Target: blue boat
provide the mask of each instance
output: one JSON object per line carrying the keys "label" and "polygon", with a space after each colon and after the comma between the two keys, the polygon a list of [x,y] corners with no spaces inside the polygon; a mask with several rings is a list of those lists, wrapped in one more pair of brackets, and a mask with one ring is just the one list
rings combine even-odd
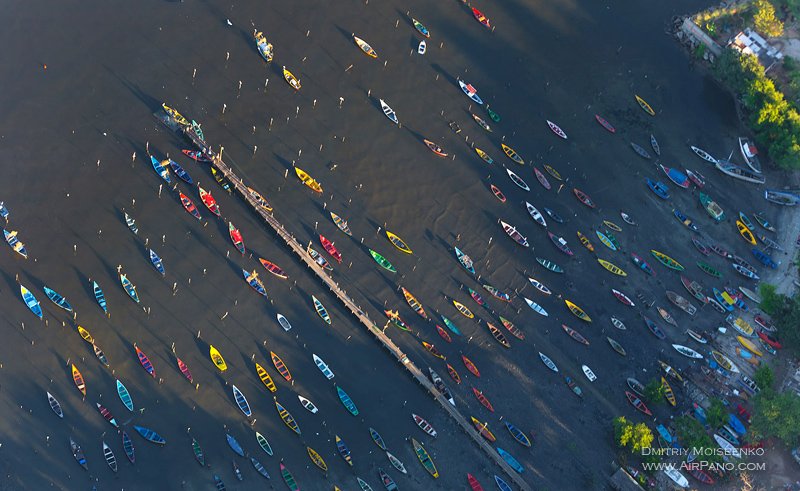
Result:
{"label": "blue boat", "polygon": [[16,252],[22,256],[27,259],[28,255],[27,251],[25,247],[24,243],[18,240],[16,231],[12,231],[10,232],[4,229],[3,230],[5,239],[9,245]]}
{"label": "blue boat", "polygon": [[233,436],[228,433],[226,433],[227,442],[231,449],[240,456],[244,457],[244,452],[241,446],[238,442]]}
{"label": "blue boat", "polygon": [[156,158],[151,155],[151,162],[154,170],[163,180],[169,184],[172,183],[168,169],[160,162]]}
{"label": "blue boat", "polygon": [[653,181],[646,177],[646,182],[648,187],[660,198],[665,200],[669,199],[669,191],[667,186],[663,183],[659,181]]}
{"label": "blue boat", "polygon": [[753,255],[763,264],[774,269],[779,265],[772,259],[770,255],[765,252],[760,250],[757,248],[753,248],[752,251]]}
{"label": "blue boat", "polygon": [[748,432],[745,427],[741,421],[733,414],[729,412],[728,419],[728,424],[734,431],[740,435],[744,435]]}
{"label": "blue boat", "polygon": [[722,293],[717,288],[713,288],[713,293],[715,298],[720,305],[729,312],[731,312],[734,310],[734,306],[727,302],[722,295]]}
{"label": "blue boat", "polygon": [[232,389],[233,395],[237,404],[237,405],[246,417],[250,417],[252,413],[250,406],[246,398],[242,392],[233,384]]}
{"label": "blue boat", "polygon": [[440,314],[440,318],[441,317],[443,322],[447,328],[455,334],[460,335],[462,335],[461,331],[459,330],[453,322],[443,315]]}
{"label": "blue boat", "polygon": [[245,280],[252,288],[260,294],[266,297],[267,294],[262,282],[258,278],[257,272],[253,271],[252,273],[242,268],[242,273]]}
{"label": "blue boat", "polygon": [[128,410],[132,412],[134,410],[134,406],[130,395],[127,389],[121,381],[117,379],[116,384],[118,394],[121,400]]}
{"label": "blue boat", "polygon": [[46,294],[51,301],[58,306],[63,309],[69,312],[73,312],[73,308],[65,298],[53,290],[45,286],[43,288]]}
{"label": "blue boat", "polygon": [[140,300],[136,291],[136,287],[132,283],[125,274],[120,273],[119,277],[122,285],[125,291],[136,303],[140,303]]}
{"label": "blue boat", "polygon": [[162,276],[166,275],[165,274],[165,269],[162,261],[160,257],[151,249],[149,249],[149,254],[150,260],[153,265]]}
{"label": "blue boat", "polygon": [[352,415],[357,416],[359,412],[356,406],[352,400],[346,392],[337,385],[336,389],[341,402],[348,410]]}
{"label": "blue boat", "polygon": [[497,485],[500,491],[512,491],[512,489],[510,485],[506,483],[503,479],[496,475],[494,475],[494,478]]}
{"label": "blue boat", "polygon": [[2,201],[0,201],[0,216],[6,220],[8,223],[9,211]]}
{"label": "blue boat", "polygon": [[108,311],[107,304],[104,294],[102,290],[96,281],[92,281],[93,285],[93,291],[98,305],[102,308],[104,312],[108,315]]}
{"label": "blue boat", "polygon": [[500,455],[514,470],[520,474],[524,472],[524,469],[520,463],[510,454],[501,448],[497,446],[497,451]]}
{"label": "blue boat", "polygon": [[40,305],[38,301],[30,291],[24,286],[20,285],[21,296],[28,307],[35,315],[41,319],[43,318],[43,313]]}
{"label": "blue boat", "polygon": [[673,212],[674,216],[688,228],[694,232],[700,232],[698,227],[691,218],[684,214],[678,209],[674,209]]}
{"label": "blue boat", "polygon": [[176,175],[190,185],[194,185],[194,181],[185,169],[180,166],[177,162],[169,158],[168,160],[170,167]]}
{"label": "blue boat", "polygon": [[658,432],[664,440],[668,443],[672,444],[673,441],[673,437],[669,432],[663,425],[664,424],[659,424],[656,428]]}
{"label": "blue boat", "polygon": [[647,326],[654,336],[662,340],[666,338],[666,335],[661,328],[650,319],[643,316],[643,318]]}
{"label": "blue boat", "polygon": [[145,439],[155,444],[162,445],[166,445],[166,440],[154,431],[151,429],[145,427],[134,425],[134,429]]}

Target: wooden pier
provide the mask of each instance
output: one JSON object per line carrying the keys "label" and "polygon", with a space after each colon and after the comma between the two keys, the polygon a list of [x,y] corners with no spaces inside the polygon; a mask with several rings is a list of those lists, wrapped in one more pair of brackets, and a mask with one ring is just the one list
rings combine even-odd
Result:
{"label": "wooden pier", "polygon": [[[513,483],[523,490],[530,491],[531,487],[509,466],[489,443],[484,439],[464,416],[452,405],[443,396],[416,365],[409,360],[405,353],[390,339],[325,271],[322,267],[311,258],[306,249],[274,216],[258,203],[245,184],[222,159],[222,148],[219,155],[213,151],[208,144],[198,138],[191,128],[179,127],[183,134],[197,147],[213,159],[211,164],[224,175],[240,195],[289,247],[314,273],[342,303],[367,329],[416,381],[425,388],[455,421],[496,464],[500,466]],[[175,125],[161,117],[158,118],[174,129]]]}

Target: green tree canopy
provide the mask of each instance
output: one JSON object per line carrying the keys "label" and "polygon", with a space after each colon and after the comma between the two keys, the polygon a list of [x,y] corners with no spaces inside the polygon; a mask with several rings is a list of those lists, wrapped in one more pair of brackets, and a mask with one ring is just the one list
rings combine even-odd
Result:
{"label": "green tree canopy", "polygon": [[[701,423],[690,416],[684,415],[675,419],[674,427],[681,446],[687,449],[695,449],[703,454],[702,449],[709,448],[713,449],[717,448],[716,444],[705,430]],[[710,451],[708,455],[703,455],[700,459],[700,461],[717,463],[721,463],[721,456],[712,454]]]}
{"label": "green tree canopy", "polygon": [[763,283],[760,287],[760,293],[762,300],[760,307],[771,316],[778,330],[778,334],[782,344],[786,349],[790,350],[796,355],[800,355],[800,295],[797,295],[793,298],[777,293],[774,286]]}
{"label": "green tree canopy", "polygon": [[772,370],[768,365],[762,364],[754,373],[753,379],[760,388],[765,390],[772,389],[774,381],[774,375]]}
{"label": "green tree canopy", "polygon": [[727,421],[727,412],[725,407],[721,400],[717,398],[712,398],[709,407],[705,410],[706,414],[706,420],[709,425],[710,426],[715,429],[719,427]]}
{"label": "green tree canopy", "polygon": [[665,402],[664,396],[666,391],[660,379],[661,378],[653,378],[645,385],[644,398],[649,402],[653,404],[661,404]]}
{"label": "green tree canopy", "polygon": [[756,441],[771,437],[777,437],[790,447],[796,445],[800,439],[800,397],[791,392],[777,393],[770,389],[763,389],[754,399],[754,408],[750,428],[748,433],[750,441]]}
{"label": "green tree canopy", "polygon": [[782,35],[784,27],[782,22],[777,18],[774,6],[767,0],[756,0],[753,2],[754,12],[754,22],[756,30],[768,37],[778,37]]}

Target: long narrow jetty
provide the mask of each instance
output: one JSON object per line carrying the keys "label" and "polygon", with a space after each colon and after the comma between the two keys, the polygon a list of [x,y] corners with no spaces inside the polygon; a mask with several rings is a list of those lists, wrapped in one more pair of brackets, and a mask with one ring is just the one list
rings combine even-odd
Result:
{"label": "long narrow jetty", "polygon": [[[368,316],[326,272],[323,268],[312,259],[304,247],[274,216],[258,203],[245,184],[222,159],[222,155],[214,152],[206,142],[199,139],[191,128],[181,127],[182,132],[198,148],[214,159],[211,164],[224,175],[245,201],[249,203],[257,213],[330,290],[342,303],[367,329],[416,381],[428,391],[443,408],[496,464],[501,467],[510,479],[522,490],[531,491],[531,487],[502,458],[491,445],[487,443],[461,413],[444,398],[423,373],[407,356]],[[162,115],[161,120],[170,127],[174,127]]]}

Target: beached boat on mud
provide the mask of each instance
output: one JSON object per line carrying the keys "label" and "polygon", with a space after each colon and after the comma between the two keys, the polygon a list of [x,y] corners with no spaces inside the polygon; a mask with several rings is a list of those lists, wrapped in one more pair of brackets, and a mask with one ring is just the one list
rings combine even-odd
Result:
{"label": "beached boat on mud", "polygon": [[482,160],[489,165],[495,164],[493,158],[488,155],[488,153],[477,147],[476,146],[475,151]]}
{"label": "beached boat on mud", "polygon": [[283,76],[286,81],[295,91],[299,91],[302,87],[300,82],[298,78],[283,65],[282,70]]}
{"label": "beached boat on mud", "polygon": [[678,271],[683,271],[685,268],[679,263],[672,258],[663,253],[655,250],[651,250],[651,254],[661,263],[665,266],[671,269]]}
{"label": "beached boat on mud", "polygon": [[697,156],[706,161],[716,165],[718,161],[717,159],[713,157],[707,152],[695,146],[689,146],[692,150]]}
{"label": "beached boat on mud", "polygon": [[577,331],[569,327],[562,323],[562,329],[571,337],[576,341],[587,346],[590,344],[588,340]]}
{"label": "beached boat on mud", "polygon": [[493,184],[490,184],[490,188],[492,192],[497,199],[503,203],[505,203],[507,198],[505,196],[499,188]]}
{"label": "beached boat on mud", "polygon": [[530,191],[530,189],[526,182],[520,177],[512,171],[506,167],[506,171],[509,177],[517,186],[526,191]]}
{"label": "beached boat on mud", "polygon": [[515,227],[501,220],[499,221],[507,235],[520,245],[525,247],[529,247],[529,244],[526,238],[519,233]]}
{"label": "beached boat on mud", "polygon": [[660,181],[654,181],[649,178],[646,178],[646,183],[649,189],[660,198],[666,200],[670,198],[669,189],[665,184]]}
{"label": "beached boat on mud", "polygon": [[505,155],[512,160],[520,165],[524,165],[524,161],[518,154],[514,149],[503,143],[501,147]]}
{"label": "beached boat on mud", "polygon": [[352,36],[354,41],[359,48],[367,55],[373,58],[377,58],[378,56],[377,52],[366,42],[362,39],[358,37],[353,34]]}
{"label": "beached boat on mud", "polygon": [[700,172],[686,168],[685,172],[690,181],[695,184],[696,187],[701,188],[705,187],[706,179]]}
{"label": "beached boat on mud", "polygon": [[760,161],[758,157],[758,151],[755,145],[748,138],[739,137],[738,141],[741,153],[746,164],[757,174],[761,174],[762,170]]}
{"label": "beached boat on mud", "polygon": [[437,437],[437,433],[435,429],[425,419],[421,417],[416,414],[412,413],[412,417],[418,427],[428,434],[433,437]]}
{"label": "beached boat on mud", "polygon": [[625,391],[625,394],[630,404],[635,408],[641,412],[649,416],[652,416],[652,413],[642,400],[631,392]]}
{"label": "beached boat on mud", "polygon": [[665,339],[666,335],[660,327],[653,321],[647,317],[643,315],[643,319],[648,328],[654,336],[661,340]]}
{"label": "beached boat on mud", "polygon": [[477,9],[473,7],[471,9],[474,17],[480,24],[487,28],[491,29],[490,21],[489,20],[482,12]]}
{"label": "beached boat on mud", "polygon": [[433,142],[427,139],[423,139],[424,144],[428,147],[429,150],[438,156],[443,157],[447,157],[448,155],[440,146]]}
{"label": "beached boat on mud", "polygon": [[[669,301],[688,314],[693,315],[698,311],[688,300],[674,292],[667,290],[666,295]],[[682,276],[681,278],[682,284],[685,280],[687,283],[683,285],[697,298],[698,296],[702,296],[702,287],[690,280]]]}
{"label": "beached boat on mud", "polygon": [[633,150],[641,157],[648,160],[652,158],[650,154],[641,146],[633,142],[630,142],[630,145]]}
{"label": "beached boat on mud", "polygon": [[682,345],[676,344],[671,345],[676,351],[684,356],[694,359],[703,359],[703,355],[692,349]]}
{"label": "beached boat on mud", "polygon": [[483,101],[477,94],[477,89],[472,85],[467,83],[460,79],[459,78],[458,83],[461,89],[471,100],[480,105],[483,105]]}
{"label": "beached boat on mud", "polygon": [[607,336],[607,340],[614,351],[615,351],[622,356],[626,356],[626,352],[622,346],[616,341],[613,339]]}
{"label": "beached boat on mud", "polygon": [[628,276],[626,272],[617,266],[610,262],[603,259],[598,258],[598,263],[602,266],[607,270],[612,273],[623,277]]}
{"label": "beached boat on mud", "polygon": [[588,195],[582,191],[574,187],[573,192],[579,201],[588,207],[593,209],[596,208],[596,205]]}
{"label": "beached boat on mud", "polygon": [[544,174],[536,167],[534,166],[533,168],[535,177],[536,177],[538,181],[546,190],[550,190],[551,189],[551,185]]}
{"label": "beached boat on mud", "polygon": [[526,201],[525,200],[526,207],[528,212],[533,219],[539,224],[544,227],[548,227],[546,221],[542,215],[537,208],[533,205]]}
{"label": "beached boat on mud", "polygon": [[386,229],[385,233],[389,241],[399,250],[407,254],[413,254],[413,252],[406,243],[405,241],[395,234],[387,230]]}
{"label": "beached boat on mud", "polygon": [[613,295],[622,303],[627,306],[632,307],[636,306],[634,303],[627,295],[620,291],[612,288],[611,290]]}
{"label": "beached boat on mud", "polygon": [[369,249],[369,252],[374,261],[383,268],[393,273],[396,273],[396,268],[386,259],[382,255],[371,249]]}
{"label": "beached boat on mud", "polygon": [[319,183],[306,172],[298,167],[295,166],[294,169],[297,176],[301,182],[314,191],[318,193],[322,193],[323,189]]}
{"label": "beached boat on mud", "polygon": [[16,252],[21,256],[26,259],[28,258],[28,253],[24,243],[19,240],[17,231],[8,231],[3,229],[5,239],[9,246]]}
{"label": "beached boat on mud", "polygon": [[209,211],[210,211],[217,216],[221,216],[219,206],[216,201],[211,194],[211,193],[202,188],[203,187],[198,186],[200,199]]}
{"label": "beached boat on mud", "polygon": [[412,444],[419,460],[423,466],[429,473],[432,477],[437,478],[440,476],[433,461],[428,453],[424,448],[421,443],[416,440],[417,439],[412,438]]}
{"label": "beached boat on mud", "polygon": [[731,162],[719,161],[716,164],[717,169],[729,176],[737,179],[756,184],[764,184],[767,179],[761,175],[739,166]]}
{"label": "beached boat on mud", "polygon": [[301,431],[296,421],[288,411],[275,399],[274,401],[278,412],[280,417],[287,427],[294,431],[297,435],[301,435]]}
{"label": "beached boat on mud", "polygon": [[564,273],[564,269],[557,264],[553,262],[546,259],[540,257],[536,257],[537,262],[547,269],[553,272],[558,273]]}
{"label": "beached boat on mud", "polygon": [[568,138],[565,132],[556,124],[549,120],[546,120],[548,126],[554,134],[555,134],[559,137],[566,140]]}
{"label": "beached boat on mud", "polygon": [[35,297],[27,288],[20,284],[20,291],[22,298],[26,305],[31,311],[35,315],[41,320],[43,317],[43,312],[40,305],[39,301]]}
{"label": "beached boat on mud", "polygon": [[701,203],[711,217],[718,222],[724,220],[725,216],[723,209],[709,196],[704,193],[700,193],[699,196],[700,203]]}
{"label": "beached boat on mud", "polygon": [[582,320],[586,322],[592,322],[591,317],[587,315],[585,311],[572,302],[565,299],[564,301],[567,307],[573,315]]}
{"label": "beached boat on mud", "polygon": [[654,269],[640,256],[634,253],[630,253],[630,257],[634,264],[640,269],[646,273],[651,276],[655,276],[656,274]]}

